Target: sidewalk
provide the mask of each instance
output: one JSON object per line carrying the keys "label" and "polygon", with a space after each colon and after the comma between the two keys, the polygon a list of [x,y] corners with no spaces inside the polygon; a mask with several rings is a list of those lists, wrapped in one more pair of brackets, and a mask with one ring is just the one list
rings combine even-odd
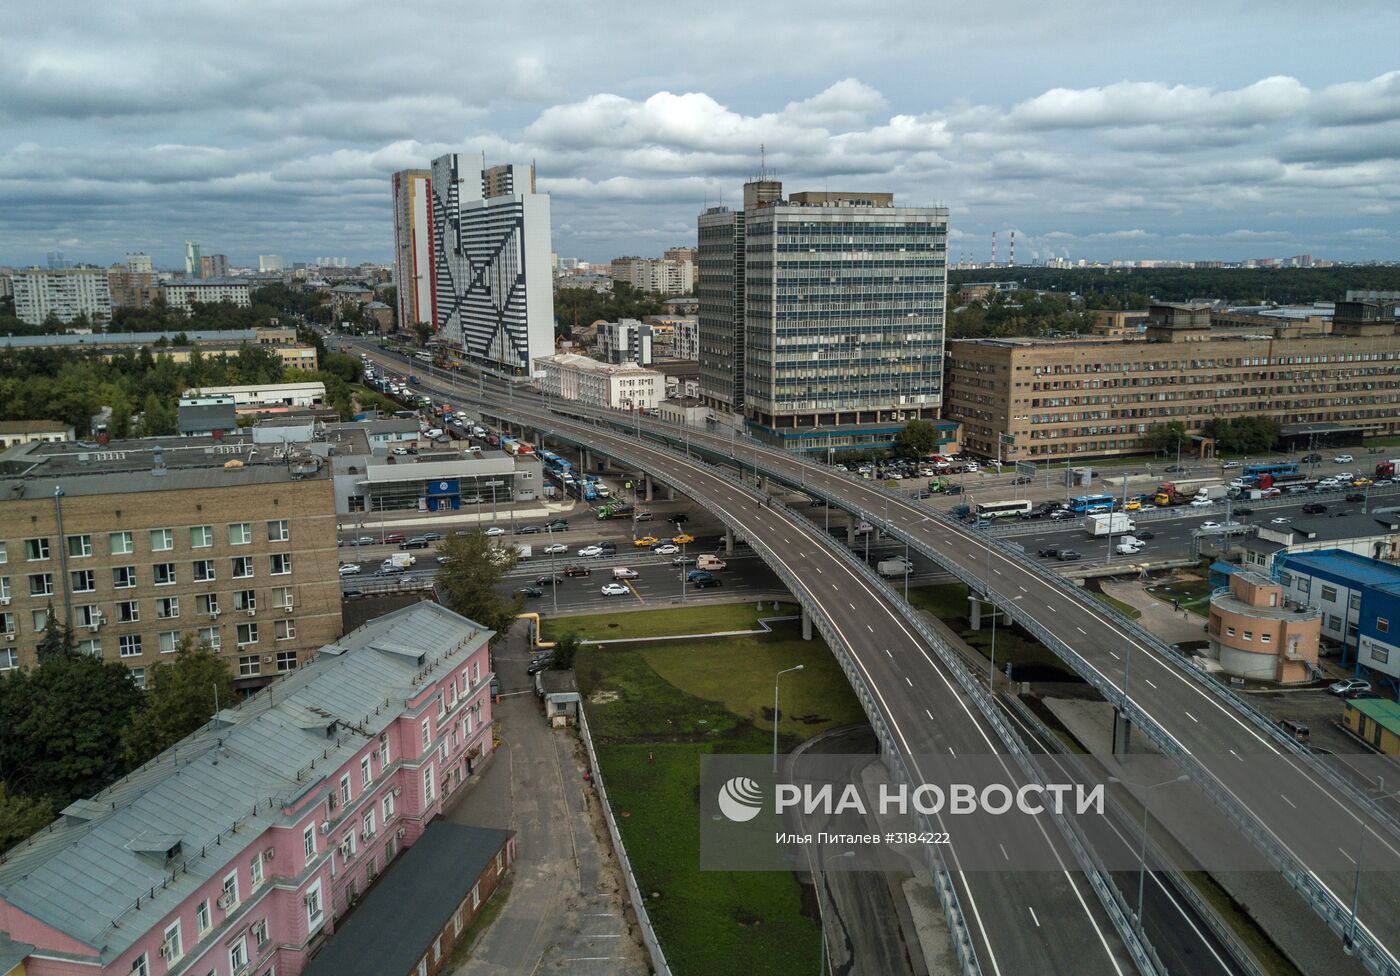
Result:
{"label": "sidewalk", "polygon": [[1100,584],[1103,593],[1140,611],[1141,615],[1139,622],[1146,629],[1170,644],[1205,640],[1205,619],[1184,609],[1174,610],[1171,605],[1152,596],[1146,592],[1141,581],[1105,581]]}

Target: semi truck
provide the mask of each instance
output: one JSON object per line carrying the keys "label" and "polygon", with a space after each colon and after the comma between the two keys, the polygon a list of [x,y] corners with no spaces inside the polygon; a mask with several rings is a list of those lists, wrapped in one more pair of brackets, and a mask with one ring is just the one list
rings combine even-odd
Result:
{"label": "semi truck", "polygon": [[1090,536],[1097,537],[1112,535],[1124,535],[1135,531],[1135,522],[1125,513],[1117,512],[1115,513],[1099,513],[1086,516],[1086,528]]}
{"label": "semi truck", "polygon": [[1396,472],[1397,466],[1400,466],[1400,457],[1379,462],[1375,467],[1374,480],[1390,479],[1394,478]]}
{"label": "semi truck", "polygon": [[880,560],[877,564],[877,572],[883,577],[889,578],[900,577],[912,572],[913,564],[900,555],[892,558]]}

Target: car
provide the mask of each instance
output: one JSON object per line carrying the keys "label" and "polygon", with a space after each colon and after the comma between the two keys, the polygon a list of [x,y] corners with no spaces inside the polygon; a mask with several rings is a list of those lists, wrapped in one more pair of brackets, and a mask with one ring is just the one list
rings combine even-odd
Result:
{"label": "car", "polygon": [[655,513],[648,511],[640,511],[635,513],[634,520],[638,522],[649,521],[654,521],[655,517]]}
{"label": "car", "polygon": [[1277,517],[1270,519],[1270,524],[1275,525],[1286,525],[1291,523],[1291,519],[1287,517]]}
{"label": "car", "polygon": [[1343,471],[1332,474],[1332,479],[1342,484],[1345,484],[1350,482],[1360,475],[1356,473],[1347,471]]}
{"label": "car", "polygon": [[1072,549],[1061,549],[1056,557],[1058,561],[1074,561],[1081,558],[1081,554]]}
{"label": "car", "polygon": [[1321,454],[1315,453],[1311,453],[1302,457],[1301,462],[1309,464],[1322,462],[1323,458]]}
{"label": "car", "polygon": [[1317,484],[1317,490],[1334,490],[1341,487],[1341,483],[1335,479],[1328,478],[1320,480]]}
{"label": "car", "polygon": [[633,540],[633,545],[639,548],[655,546],[660,540],[656,537],[650,535],[646,535]]}
{"label": "car", "polygon": [[599,545],[593,545],[585,546],[578,549],[576,553],[579,557],[590,558],[597,557],[603,555],[604,549]]}
{"label": "car", "polygon": [[446,537],[440,532],[429,531],[421,534],[421,538],[429,542],[441,541]]}
{"label": "car", "polygon": [[653,547],[653,553],[661,555],[670,555],[680,552],[679,546],[671,543],[664,543]]}
{"label": "car", "polygon": [[408,449],[401,447],[396,447],[392,449],[392,454],[398,456],[405,456],[409,453]]}
{"label": "car", "polygon": [[1199,528],[1202,530],[1212,530],[1222,528],[1221,523],[1212,520],[1208,520],[1200,524]]}
{"label": "car", "polygon": [[1241,462],[1237,461],[1226,461],[1221,464],[1222,470],[1231,470],[1241,468]]}
{"label": "car", "polygon": [[693,586],[698,589],[717,587],[723,586],[723,580],[720,578],[711,576],[711,577],[694,581]]}
{"label": "car", "polygon": [[1032,484],[1034,479],[1030,476],[1019,476],[1014,478],[1012,482],[1013,485],[1028,485]]}
{"label": "car", "polygon": [[1060,551],[1059,547],[1053,546],[1046,546],[1039,549],[1037,555],[1042,558],[1053,558],[1057,557]]}
{"label": "car", "polygon": [[1388,487],[1392,486],[1395,482],[1390,479],[1380,479],[1373,482],[1373,487],[1377,488]]}
{"label": "car", "polygon": [[1349,693],[1367,691],[1371,691],[1371,685],[1369,681],[1357,678],[1339,680],[1328,686],[1328,692],[1339,697],[1346,697]]}
{"label": "car", "polygon": [[695,541],[695,537],[687,533],[682,533],[672,537],[671,542],[676,545],[683,545],[692,543]]}
{"label": "car", "polygon": [[398,544],[401,550],[418,549],[428,548],[429,540],[425,537],[421,536],[414,536]]}
{"label": "car", "polygon": [[1169,473],[1188,473],[1190,469],[1185,466],[1172,464],[1174,465],[1167,465],[1164,470]]}
{"label": "car", "polygon": [[588,567],[580,565],[570,565],[565,567],[564,571],[565,577],[586,577],[590,575],[591,571]]}
{"label": "car", "polygon": [[1196,507],[1200,508],[1213,506],[1214,502],[1208,498],[1195,498],[1190,503],[1191,507]]}
{"label": "car", "polygon": [[342,599],[357,599],[364,596],[364,592],[356,587],[342,590]]}
{"label": "car", "polygon": [[485,535],[488,537],[499,537],[505,535],[505,529],[498,526],[493,526],[485,529]]}
{"label": "car", "polygon": [[546,522],[545,529],[550,532],[555,532],[568,531],[569,527],[569,523],[563,519],[556,519]]}
{"label": "car", "polygon": [[672,564],[676,566],[683,566],[693,564],[696,562],[696,557],[689,555],[678,555],[672,558]]}
{"label": "car", "polygon": [[605,596],[623,596],[627,595],[632,591],[626,586],[619,583],[609,583],[602,586],[600,592]]}
{"label": "car", "polygon": [[561,585],[565,581],[564,577],[556,575],[542,575],[535,580],[535,586]]}
{"label": "car", "polygon": [[625,567],[615,567],[612,572],[613,580],[630,579],[635,579],[639,577],[639,572]]}
{"label": "car", "polygon": [[1327,506],[1320,503],[1307,503],[1302,508],[1303,514],[1320,514],[1327,511]]}
{"label": "car", "polygon": [[1056,509],[1049,512],[1049,517],[1053,520],[1058,521],[1075,517],[1073,513],[1064,509]]}
{"label": "car", "polygon": [[617,543],[610,541],[604,541],[597,544],[604,554],[615,554],[617,551]]}
{"label": "car", "polygon": [[713,574],[705,570],[695,569],[686,572],[685,577],[688,582],[694,582],[705,579],[713,578]]}
{"label": "car", "polygon": [[1142,503],[1135,499],[1127,502],[1123,507],[1123,511],[1139,511],[1142,507]]}
{"label": "car", "polygon": [[534,525],[519,526],[515,530],[515,534],[520,535],[528,535],[539,534],[545,531],[542,526]]}
{"label": "car", "polygon": [[1350,502],[1362,502],[1366,501],[1366,494],[1359,492],[1352,492],[1345,495],[1345,501]]}
{"label": "car", "polygon": [[1250,507],[1246,506],[1236,506],[1234,509],[1234,513],[1238,515],[1247,516],[1254,514],[1254,510]]}
{"label": "car", "polygon": [[393,575],[405,573],[405,567],[386,562],[380,566],[374,575]]}
{"label": "car", "polygon": [[678,513],[668,517],[667,521],[678,525],[687,523],[689,521],[689,517],[684,513]]}
{"label": "car", "polygon": [[1298,494],[1305,493],[1311,490],[1309,486],[1305,485],[1291,485],[1286,487],[1285,492],[1288,494]]}
{"label": "car", "polygon": [[1141,552],[1144,547],[1141,545],[1135,545],[1124,543],[1115,546],[1115,551],[1121,555],[1133,555]]}
{"label": "car", "polygon": [[1373,480],[1363,477],[1359,477],[1352,480],[1350,485],[1353,487],[1367,487],[1373,485]]}
{"label": "car", "polygon": [[362,546],[373,545],[377,541],[372,537],[366,536],[362,536],[348,541],[348,545]]}
{"label": "car", "polygon": [[1135,530],[1135,536],[1138,540],[1143,541],[1152,540],[1156,534],[1149,530]]}
{"label": "car", "polygon": [[1353,463],[1354,459],[1351,454],[1339,454],[1332,458],[1332,463],[1345,464]]}
{"label": "car", "polygon": [[446,565],[451,561],[449,556],[445,555],[440,555],[436,557],[436,561],[441,565]]}
{"label": "car", "polygon": [[405,541],[405,537],[404,533],[394,532],[383,534],[382,542],[386,544],[396,544]]}
{"label": "car", "polygon": [[339,576],[345,576],[359,574],[361,571],[361,566],[358,564],[342,564],[339,568]]}
{"label": "car", "polygon": [[532,676],[544,670],[548,670],[553,666],[554,660],[552,656],[535,660],[530,663],[527,668],[527,674]]}
{"label": "car", "polygon": [[556,543],[545,547],[543,552],[548,555],[562,554],[568,551],[568,546],[561,543]]}
{"label": "car", "polygon": [[536,586],[525,586],[518,589],[516,592],[521,595],[530,598],[538,598],[543,596],[544,590]]}

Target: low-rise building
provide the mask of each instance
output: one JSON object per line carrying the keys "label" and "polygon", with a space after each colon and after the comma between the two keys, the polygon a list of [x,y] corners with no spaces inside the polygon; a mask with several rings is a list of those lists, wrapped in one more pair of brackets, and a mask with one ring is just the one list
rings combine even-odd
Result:
{"label": "low-rise building", "polygon": [[323,403],[326,395],[324,383],[316,381],[298,383],[237,385],[217,387],[205,387],[189,391],[191,395],[202,397],[225,395],[233,397],[237,412],[241,415],[282,411],[290,407],[314,407]]}
{"label": "low-rise building", "polygon": [[234,355],[247,345],[255,345],[275,352],[287,367],[313,372],[319,367],[316,347],[298,342],[294,329],[275,326],[255,329],[134,332],[69,333],[25,336],[0,336],[0,349],[62,349],[96,350],[107,356],[148,349],[157,354],[168,356],[177,363],[187,362],[196,349],[204,356]]}
{"label": "low-rise building", "polygon": [[178,431],[183,436],[221,435],[237,430],[237,414],[235,400],[231,394],[206,395],[183,395],[178,402],[177,413]]}
{"label": "low-rise building", "polygon": [[535,359],[535,369],[546,374],[535,382],[547,396],[556,396],[588,405],[627,410],[654,409],[665,396],[665,376],[660,372],[634,365],[613,365],[583,356],[566,353]]}
{"label": "low-rise building", "polygon": [[1256,529],[1258,543],[1277,543],[1280,552],[1298,553],[1329,549],[1345,550],[1372,559],[1393,560],[1400,556],[1400,512],[1352,514],[1335,517],[1312,517],[1296,520],[1284,525],[1260,524]]}
{"label": "low-rise building", "polygon": [[1393,701],[1378,699],[1359,699],[1343,701],[1343,727],[1383,755],[1400,756],[1400,705]]}
{"label": "low-rise building", "polygon": [[660,419],[672,423],[699,428],[707,427],[711,419],[711,409],[696,395],[667,398],[657,405],[657,414]]}
{"label": "low-rise building", "polygon": [[19,421],[0,421],[0,451],[16,445],[38,442],[55,442],[72,441],[76,438],[74,428],[56,421],[42,420],[23,420]]}
{"label": "low-rise building", "polygon": [[1281,555],[1275,573],[1289,600],[1317,609],[1322,615],[1321,634],[1340,648],[1343,662],[1352,661],[1393,678],[1400,678],[1400,568],[1341,548]]}
{"label": "low-rise building", "polygon": [[186,278],[161,282],[160,286],[167,307],[188,313],[192,312],[196,304],[228,303],[245,308],[251,306],[251,284],[247,279],[235,278]]}
{"label": "low-rise building", "polygon": [[605,322],[597,329],[598,357],[606,362],[619,365],[629,363],[641,366],[650,366],[652,362],[653,328],[635,319],[622,319],[615,322]]}
{"label": "low-rise building", "polygon": [[1313,677],[1319,649],[1320,611],[1285,601],[1282,585],[1261,573],[1243,570],[1229,575],[1228,586],[1211,596],[1207,629],[1210,657],[1218,662],[1225,673],[1235,677],[1284,684],[1305,682]]}
{"label": "low-rise building", "polygon": [[[28,946],[19,959],[37,976],[124,976],[171,973],[299,973],[391,864],[418,842],[447,799],[491,754],[490,631],[431,602],[422,602],[385,615],[331,643],[266,693],[220,712],[204,727],[106,790],[68,806],[51,826],[10,850],[0,867],[0,939]],[[476,877],[500,878],[514,856],[513,838],[507,838]],[[431,935],[414,947],[415,959],[433,952]],[[422,935],[417,918],[399,933]]]}
{"label": "low-rise building", "polygon": [[111,322],[112,302],[106,270],[97,268],[69,268],[41,269],[36,267],[13,272],[12,283],[17,317],[28,325],[41,326],[51,315],[65,325],[85,317],[90,326],[101,329]]}
{"label": "low-rise building", "polygon": [[251,689],[299,666],[311,651],[339,636],[342,624],[332,487],[329,469],[317,457],[258,450],[249,437],[161,438],[93,443],[30,443],[0,453],[0,670],[33,665],[53,613],[71,627],[79,651],[126,665],[143,681],[148,668],[172,655],[186,634],[204,642],[228,661],[237,686]]}

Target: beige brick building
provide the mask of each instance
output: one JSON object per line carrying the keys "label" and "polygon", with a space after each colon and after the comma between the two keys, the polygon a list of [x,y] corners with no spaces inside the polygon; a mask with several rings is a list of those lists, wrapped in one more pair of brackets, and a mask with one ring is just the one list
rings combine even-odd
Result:
{"label": "beige brick building", "polygon": [[1266,414],[1287,428],[1354,430],[1376,435],[1400,433],[1400,329],[1364,303],[1338,303],[1338,317],[1328,333],[1252,335],[1239,328],[1212,328],[1209,313],[1192,307],[1156,306],[1144,337],[1096,337],[1065,339],[1011,338],[949,341],[945,418],[962,423],[962,445],[970,451],[1008,460],[1038,460],[1106,456],[1144,451],[1143,437],[1150,426],[1179,420],[1194,434],[1212,419]]}
{"label": "beige brick building", "polygon": [[314,459],[281,457],[242,438],[168,438],[107,443],[31,443],[0,453],[0,671],[33,665],[51,612],[58,621],[70,620],[78,650],[128,665],[144,681],[146,669],[173,652],[185,633],[207,642],[228,662],[238,688],[255,688],[296,667],[318,648],[339,638],[342,629],[333,492],[328,467]]}

